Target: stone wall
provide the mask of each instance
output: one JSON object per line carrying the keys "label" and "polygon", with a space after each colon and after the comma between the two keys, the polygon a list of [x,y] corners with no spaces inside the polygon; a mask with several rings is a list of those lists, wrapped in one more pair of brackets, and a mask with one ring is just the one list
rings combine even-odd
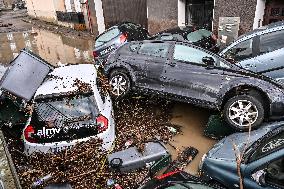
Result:
{"label": "stone wall", "polygon": [[152,34],[172,27],[176,27],[178,24],[178,0],[149,0],[147,1],[148,13],[148,29],[150,34]]}
{"label": "stone wall", "polygon": [[216,0],[215,2],[214,17],[214,32],[217,33],[218,26],[219,22],[219,17],[240,17],[240,24],[239,35],[240,35],[247,32],[252,30],[253,26],[256,8],[257,0]]}

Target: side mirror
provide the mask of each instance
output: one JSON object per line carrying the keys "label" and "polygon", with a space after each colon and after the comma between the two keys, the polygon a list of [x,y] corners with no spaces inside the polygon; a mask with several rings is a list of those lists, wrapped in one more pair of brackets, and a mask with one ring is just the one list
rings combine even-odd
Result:
{"label": "side mirror", "polygon": [[265,178],[266,172],[265,170],[260,170],[258,171],[253,174],[252,175],[253,180],[256,181],[257,184],[261,186],[266,186]]}
{"label": "side mirror", "polygon": [[215,65],[215,60],[211,57],[206,57],[208,56],[204,57],[203,56],[202,61],[209,67],[214,67]]}

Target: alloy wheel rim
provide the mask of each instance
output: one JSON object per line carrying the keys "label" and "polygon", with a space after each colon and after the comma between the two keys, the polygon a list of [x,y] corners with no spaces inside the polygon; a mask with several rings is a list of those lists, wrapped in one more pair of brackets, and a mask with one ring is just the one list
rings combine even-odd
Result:
{"label": "alloy wheel rim", "polygon": [[120,75],[115,75],[117,76],[112,77],[110,81],[111,88],[111,92],[115,95],[118,96],[123,95],[126,91],[128,86],[127,85],[127,81],[124,76]]}
{"label": "alloy wheel rim", "polygon": [[240,127],[249,127],[249,125],[251,125],[255,123],[258,117],[258,110],[256,106],[250,101],[246,100],[237,100],[239,101],[235,101],[229,108],[229,119],[236,125]]}

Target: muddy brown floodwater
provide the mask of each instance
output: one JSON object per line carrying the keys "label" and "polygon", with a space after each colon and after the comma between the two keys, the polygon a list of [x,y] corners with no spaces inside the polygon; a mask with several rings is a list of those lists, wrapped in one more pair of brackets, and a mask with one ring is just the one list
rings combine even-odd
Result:
{"label": "muddy brown floodwater", "polygon": [[18,32],[0,33],[0,63],[6,65],[10,63],[18,54],[21,50],[25,48],[37,54],[50,63],[55,66],[59,64],[93,63],[92,51],[93,41],[91,40],[77,38],[79,37],[70,35],[66,36],[48,31],[48,30],[33,28],[35,29],[22,32]]}

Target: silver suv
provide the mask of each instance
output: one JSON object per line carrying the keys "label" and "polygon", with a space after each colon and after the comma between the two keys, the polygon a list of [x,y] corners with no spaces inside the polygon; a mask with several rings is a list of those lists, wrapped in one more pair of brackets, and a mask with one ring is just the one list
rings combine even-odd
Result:
{"label": "silver suv", "polygon": [[241,36],[235,41],[222,51],[219,54],[228,60],[246,69],[268,76],[277,80],[284,81],[284,66],[283,62],[284,58],[284,21],[274,23],[257,29],[253,31]]}

